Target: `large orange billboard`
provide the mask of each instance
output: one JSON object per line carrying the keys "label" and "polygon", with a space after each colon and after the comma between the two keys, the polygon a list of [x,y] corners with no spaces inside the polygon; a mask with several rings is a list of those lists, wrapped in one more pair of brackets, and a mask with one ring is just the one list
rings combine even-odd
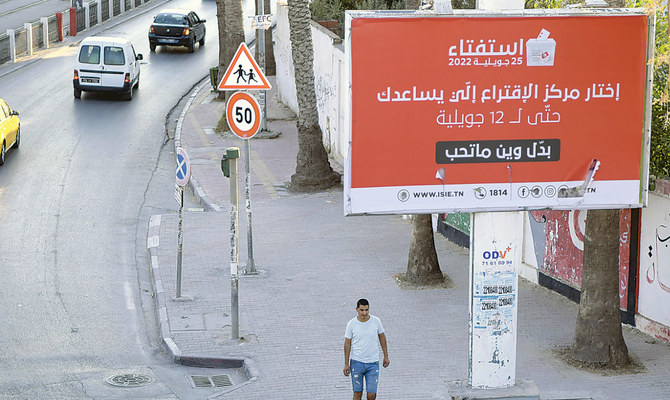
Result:
{"label": "large orange billboard", "polygon": [[646,203],[649,82],[648,50],[650,17],[643,13],[589,14],[582,12],[573,14],[533,14],[510,16],[459,14],[448,16],[415,16],[391,14],[349,14],[346,45],[351,86],[351,141],[345,169],[345,214],[430,212],[639,207]]}

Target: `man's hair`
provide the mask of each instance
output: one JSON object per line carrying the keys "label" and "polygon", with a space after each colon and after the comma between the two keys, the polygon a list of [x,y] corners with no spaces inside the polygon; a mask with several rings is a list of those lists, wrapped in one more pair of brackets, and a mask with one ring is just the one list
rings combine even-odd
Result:
{"label": "man's hair", "polygon": [[369,303],[367,299],[363,298],[362,298],[358,300],[357,304],[357,308],[358,308],[362,305],[367,306],[369,306]]}

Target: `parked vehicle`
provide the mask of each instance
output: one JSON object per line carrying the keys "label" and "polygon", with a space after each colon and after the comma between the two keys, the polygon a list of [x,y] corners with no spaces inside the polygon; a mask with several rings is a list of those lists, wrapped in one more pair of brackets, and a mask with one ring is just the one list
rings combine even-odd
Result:
{"label": "parked vehicle", "polygon": [[73,83],[74,89],[74,97],[80,99],[83,91],[94,92],[113,92],[122,94],[126,100],[132,100],[133,90],[139,88],[140,70],[140,62],[143,58],[142,54],[137,54],[131,42],[125,38],[94,36],[85,39],[80,43],[75,62]]}
{"label": "parked vehicle", "polygon": [[148,34],[150,49],[153,53],[158,45],[169,46],[186,46],[189,53],[194,52],[195,43],[198,42],[200,46],[204,46],[206,30],[205,24],[206,20],[200,19],[196,12],[176,9],[163,9],[155,17]]}
{"label": "parked vehicle", "polygon": [[20,127],[19,112],[11,108],[5,100],[0,99],[0,138],[1,142],[0,149],[0,165],[5,164],[6,153],[8,149],[13,148],[15,149],[19,147],[20,143]]}

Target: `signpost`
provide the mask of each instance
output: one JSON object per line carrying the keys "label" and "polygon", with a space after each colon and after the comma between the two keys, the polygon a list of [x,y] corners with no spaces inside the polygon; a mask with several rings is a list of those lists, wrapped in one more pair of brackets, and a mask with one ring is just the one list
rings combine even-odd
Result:
{"label": "signpost", "polygon": [[[250,196],[250,146],[249,141],[259,130],[263,114],[257,100],[247,92],[236,92],[229,99],[226,106],[226,118],[229,126],[234,134],[245,140],[246,165],[245,188],[247,219],[248,259],[245,274],[257,274],[253,256],[252,215]],[[246,44],[242,42],[218,86],[218,90],[235,90],[256,89],[261,91],[268,90],[271,86],[264,73],[252,57]],[[239,338],[238,301],[238,279],[237,275],[238,265],[237,256],[238,252],[237,227],[238,218],[237,203],[237,159],[239,155],[239,148],[229,148],[222,161],[222,168],[230,174],[231,182],[231,304],[233,311],[233,339]]]}
{"label": "signpost", "polygon": [[183,232],[183,196],[184,188],[188,183],[190,179],[191,173],[190,161],[185,150],[182,147],[177,148],[176,161],[177,165],[176,172],[176,192],[175,194],[180,207],[179,210],[178,237],[177,275],[176,292],[176,298],[181,299],[182,263]]}
{"label": "signpost", "polygon": [[250,147],[249,140],[258,132],[260,124],[260,108],[258,103],[254,97],[245,92],[236,92],[230,98],[227,104],[226,113],[228,123],[231,129],[236,135],[245,140],[245,162],[246,166],[245,183],[245,191],[247,218],[248,224],[247,236],[248,258],[245,273],[250,274],[257,274],[253,254],[252,217],[250,194]]}

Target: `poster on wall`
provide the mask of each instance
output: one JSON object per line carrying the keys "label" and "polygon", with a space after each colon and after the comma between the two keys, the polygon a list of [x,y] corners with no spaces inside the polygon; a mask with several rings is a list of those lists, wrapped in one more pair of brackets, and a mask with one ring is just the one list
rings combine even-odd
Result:
{"label": "poster on wall", "polygon": [[647,72],[648,15],[638,13],[598,14],[565,10],[561,14],[535,13],[528,9],[518,16],[494,16],[471,10],[462,10],[450,16],[409,15],[390,12],[347,12],[346,50],[351,91],[351,139],[345,167],[345,214],[458,212],[463,211],[501,211],[525,209],[574,209],[639,207],[645,205],[648,167],[646,138],[648,134],[645,105],[649,102]]}

